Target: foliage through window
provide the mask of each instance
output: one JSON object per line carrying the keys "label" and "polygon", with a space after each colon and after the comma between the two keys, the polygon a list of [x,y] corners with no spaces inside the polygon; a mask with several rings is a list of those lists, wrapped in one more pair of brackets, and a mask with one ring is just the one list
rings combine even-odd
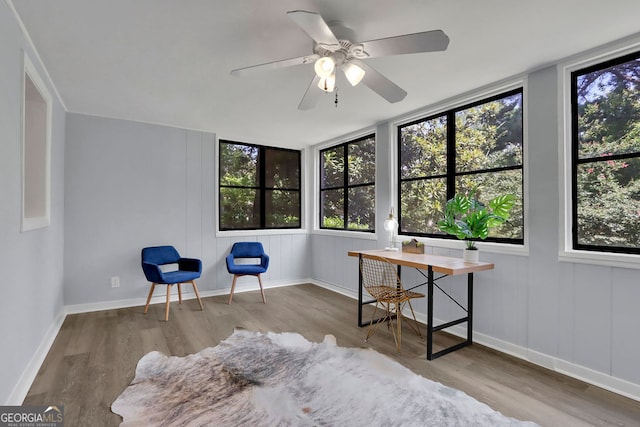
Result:
{"label": "foliage through window", "polygon": [[573,249],[640,254],[640,52],[630,55],[573,72],[571,76],[572,110],[572,172],[573,176],[572,185]]}
{"label": "foliage through window", "polygon": [[301,228],[301,162],[300,151],[221,140],[219,146],[219,206],[220,230],[270,229],[287,228]]}
{"label": "foliage through window", "polygon": [[375,230],[375,135],[371,135],[320,151],[320,220],[321,228],[361,231],[371,232]]}
{"label": "foliage through window", "polygon": [[524,229],[523,206],[523,92],[521,88],[500,95],[400,126],[398,130],[399,155],[398,160],[399,231],[404,234],[428,237],[453,238],[438,229],[438,221],[443,219],[446,202],[457,192],[466,193],[478,185],[477,197],[484,203],[499,195],[512,193],[517,198],[509,220],[490,232],[488,241],[522,244]]}

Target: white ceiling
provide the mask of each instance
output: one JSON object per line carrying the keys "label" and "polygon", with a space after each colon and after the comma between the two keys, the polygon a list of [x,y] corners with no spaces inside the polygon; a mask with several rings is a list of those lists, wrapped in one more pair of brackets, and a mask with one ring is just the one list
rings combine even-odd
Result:
{"label": "white ceiling", "polygon": [[[574,54],[640,32],[640,0],[315,0],[7,0],[17,10],[68,111],[215,132],[222,138],[278,146],[300,148],[353,132],[473,89],[550,64]],[[369,63],[409,93],[402,102],[390,104],[363,85],[353,88],[339,75],[339,106],[335,109],[332,94],[323,95],[316,109],[302,112],[296,108],[313,76],[313,65],[304,65],[241,77],[229,76],[232,69],[313,53],[311,39],[285,15],[289,10],[306,10],[320,13],[328,21],[341,20],[362,41],[442,28],[451,40],[446,52],[419,54],[370,59]]]}

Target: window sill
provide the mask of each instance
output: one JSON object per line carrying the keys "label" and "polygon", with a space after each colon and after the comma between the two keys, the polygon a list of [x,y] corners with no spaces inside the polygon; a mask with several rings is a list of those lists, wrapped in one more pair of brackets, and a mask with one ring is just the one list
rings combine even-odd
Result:
{"label": "window sill", "polygon": [[559,252],[559,261],[564,262],[585,264],[636,269],[640,269],[640,256],[636,255],[600,252],[569,250],[565,250]]}
{"label": "window sill", "polygon": [[299,229],[265,229],[243,230],[234,230],[216,231],[216,237],[230,237],[253,236],[278,235],[291,235],[306,234],[309,232],[305,229],[301,228]]}
{"label": "window sill", "polygon": [[311,234],[320,235],[324,235],[336,237],[354,238],[358,239],[369,240],[378,240],[376,233],[366,232],[361,232],[345,230],[316,229]]}
{"label": "window sill", "polygon": [[23,218],[21,232],[25,232],[42,228],[50,226],[50,220],[49,216],[44,216],[42,217]]}
{"label": "window sill", "polygon": [[[502,243],[484,242],[476,242],[476,245],[482,252],[522,256],[529,256],[529,250],[526,245],[518,245]],[[429,238],[417,238],[413,236],[405,236],[401,235],[397,237],[397,241],[400,242],[414,238],[423,243],[428,247],[451,249],[459,250],[462,251],[465,247],[465,243],[460,240]]]}

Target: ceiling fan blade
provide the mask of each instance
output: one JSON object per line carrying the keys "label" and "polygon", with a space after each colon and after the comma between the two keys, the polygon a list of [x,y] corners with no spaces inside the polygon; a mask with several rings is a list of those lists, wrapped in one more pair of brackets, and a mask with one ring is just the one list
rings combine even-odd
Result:
{"label": "ceiling fan blade", "polygon": [[320,80],[319,76],[315,75],[302,98],[298,107],[299,110],[308,110],[314,108],[317,103],[319,98],[322,94],[322,92],[317,86]]}
{"label": "ceiling fan blade", "polygon": [[319,14],[311,12],[298,10],[286,12],[288,16],[318,44],[327,45],[335,45],[339,47],[339,42],[338,40],[322,17]]}
{"label": "ceiling fan blade", "polygon": [[319,56],[315,54],[300,57],[266,63],[242,68],[232,70],[229,74],[236,76],[242,76],[264,71],[277,69],[310,63],[314,62]]}
{"label": "ceiling fan blade", "polygon": [[408,93],[366,63],[361,64],[365,71],[365,74],[361,82],[368,87],[389,102],[394,103],[402,101]]}
{"label": "ceiling fan blade", "polygon": [[449,42],[448,36],[441,30],[430,31],[417,33],[361,42],[369,57],[376,57],[397,55],[428,52],[443,51],[447,49]]}

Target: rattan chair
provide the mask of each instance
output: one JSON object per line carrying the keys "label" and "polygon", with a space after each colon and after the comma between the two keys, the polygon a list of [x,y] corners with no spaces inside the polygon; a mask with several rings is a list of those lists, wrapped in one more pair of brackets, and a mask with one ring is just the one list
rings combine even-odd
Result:
{"label": "rattan chair", "polygon": [[[399,353],[401,349],[401,334],[403,314],[402,310],[407,304],[410,308],[414,323],[407,322],[420,338],[422,337],[410,299],[426,297],[424,294],[405,290],[394,266],[383,258],[368,255],[361,257],[360,266],[363,288],[377,301],[368,330],[365,342],[373,335],[381,324],[385,322],[392,332]],[[379,306],[385,311],[385,316],[376,321],[375,317]],[[392,321],[395,317],[397,326],[393,328]]]}

